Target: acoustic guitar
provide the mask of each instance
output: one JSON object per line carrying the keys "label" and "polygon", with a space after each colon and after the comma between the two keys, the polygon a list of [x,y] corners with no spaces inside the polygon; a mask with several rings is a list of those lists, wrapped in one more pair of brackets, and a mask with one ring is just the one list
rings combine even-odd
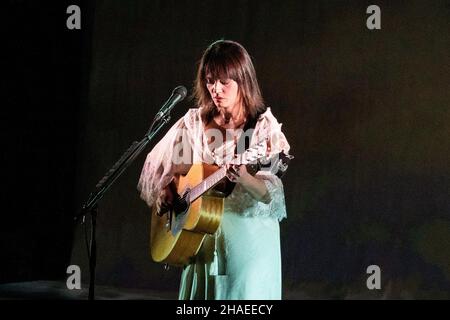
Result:
{"label": "acoustic guitar", "polygon": [[[171,210],[164,212],[158,212],[155,205],[152,210],[150,244],[151,256],[154,261],[176,266],[183,266],[189,264],[198,252],[206,235],[215,233],[220,225],[224,206],[224,198],[232,191],[218,188],[216,186],[230,180],[226,178],[227,168],[203,163],[192,165],[187,174],[179,177],[177,185],[172,179],[172,189],[175,195],[175,199]],[[245,164],[248,172],[253,175],[262,170],[267,170],[281,177],[287,169],[288,163],[294,157],[283,152],[271,157],[267,157],[267,145],[265,141],[249,149],[232,161],[231,164]]]}

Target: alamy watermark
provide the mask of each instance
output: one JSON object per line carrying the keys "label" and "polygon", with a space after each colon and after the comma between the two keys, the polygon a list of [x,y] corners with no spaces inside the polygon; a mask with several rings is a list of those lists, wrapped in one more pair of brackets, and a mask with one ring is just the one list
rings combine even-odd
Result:
{"label": "alamy watermark", "polygon": [[[203,163],[212,164],[216,164],[220,166],[227,164],[249,164],[257,162],[264,164],[264,168],[271,168],[273,164],[278,163],[279,155],[283,150],[274,148],[281,145],[280,137],[277,133],[273,133],[269,136],[260,136],[254,132],[254,129],[242,130],[244,129],[226,129],[225,132],[214,128],[206,129],[204,137],[207,141],[203,141],[203,135],[194,139],[188,129],[178,129],[174,134],[174,140],[173,145],[165,146],[172,149],[171,160],[174,165],[189,165],[193,164],[195,158],[201,158]],[[205,156],[204,152],[205,142],[213,157]],[[250,145],[248,149],[245,148]]]}
{"label": "alamy watermark", "polygon": [[79,6],[75,5],[71,5],[67,7],[66,12],[66,13],[71,15],[66,19],[66,25],[69,30],[77,29],[81,29],[81,10]]}
{"label": "alamy watermark", "polygon": [[77,289],[81,289],[81,270],[79,266],[77,265],[71,265],[67,267],[66,273],[69,274],[69,275],[66,282],[66,287],[70,290]]}
{"label": "alamy watermark", "polygon": [[371,5],[367,7],[366,12],[366,13],[371,15],[366,19],[366,25],[369,30],[380,30],[381,28],[381,10],[379,6],[375,5]]}
{"label": "alamy watermark", "polygon": [[366,272],[366,273],[371,275],[366,279],[366,285],[369,290],[380,289],[381,289],[381,270],[379,266],[377,265],[371,265],[367,267]]}

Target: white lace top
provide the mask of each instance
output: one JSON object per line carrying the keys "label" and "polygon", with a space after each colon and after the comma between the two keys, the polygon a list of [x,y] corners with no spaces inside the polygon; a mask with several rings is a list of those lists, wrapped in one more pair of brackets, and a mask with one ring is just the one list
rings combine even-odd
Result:
{"label": "white lace top", "polygon": [[[199,108],[191,108],[182,118],[177,121],[147,156],[138,185],[141,197],[150,207],[158,200],[163,187],[169,183],[175,173],[187,173],[190,167],[189,163],[199,163],[203,162],[221,164],[227,163],[223,156],[229,154],[234,147],[234,141],[224,143],[213,151],[207,146],[207,138],[204,131],[204,125],[201,119]],[[258,172],[255,177],[263,179],[269,192],[271,200],[268,204],[257,201],[238,184],[236,186],[230,196],[225,199],[225,210],[234,212],[246,216],[274,216],[280,220],[286,217],[283,187],[281,180],[275,175],[264,172]],[[271,153],[275,154],[283,151],[288,154],[290,147],[281,130],[281,126],[268,108],[259,118],[252,135],[251,147],[266,138],[270,138]],[[174,162],[175,153],[179,152],[180,148],[175,147],[181,142],[188,143],[192,148],[192,155],[187,157],[185,163],[179,160]]]}

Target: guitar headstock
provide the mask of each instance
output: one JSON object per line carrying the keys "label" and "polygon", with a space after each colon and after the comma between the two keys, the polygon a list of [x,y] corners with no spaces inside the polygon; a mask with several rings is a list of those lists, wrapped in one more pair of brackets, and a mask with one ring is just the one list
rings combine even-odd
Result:
{"label": "guitar headstock", "polygon": [[281,153],[274,154],[269,157],[265,157],[257,160],[254,162],[247,165],[247,171],[253,175],[260,171],[267,172],[275,175],[280,178],[282,178],[287,170],[289,163],[294,157],[291,155],[287,154],[283,151],[279,152]]}
{"label": "guitar headstock", "polygon": [[259,171],[264,171],[269,172],[276,175],[280,178],[283,176],[287,169],[290,161],[294,158],[292,155],[286,154],[283,149],[281,152],[275,154],[271,154],[271,149],[267,139],[266,139],[251,147],[237,157],[234,162],[237,164],[246,164],[247,170],[251,175],[255,175]]}

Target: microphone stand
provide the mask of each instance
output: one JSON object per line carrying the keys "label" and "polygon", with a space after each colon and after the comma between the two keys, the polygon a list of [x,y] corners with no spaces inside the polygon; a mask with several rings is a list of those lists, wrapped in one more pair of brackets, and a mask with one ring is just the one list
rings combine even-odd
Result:
{"label": "microphone stand", "polygon": [[74,220],[78,221],[82,216],[84,224],[86,215],[90,214],[91,220],[91,237],[89,247],[89,265],[90,279],[88,300],[94,300],[95,278],[95,272],[97,255],[96,236],[96,220],[98,212],[98,203],[102,198],[106,192],[120,175],[124,172],[135,159],[144,149],[151,140],[170,119],[170,110],[159,119],[158,118],[157,126],[153,129],[156,121],[156,117],[149,129],[141,141],[134,141],[114,165],[107,173],[97,184],[95,189],[90,195],[88,199],[83,205],[81,211],[75,216]]}

